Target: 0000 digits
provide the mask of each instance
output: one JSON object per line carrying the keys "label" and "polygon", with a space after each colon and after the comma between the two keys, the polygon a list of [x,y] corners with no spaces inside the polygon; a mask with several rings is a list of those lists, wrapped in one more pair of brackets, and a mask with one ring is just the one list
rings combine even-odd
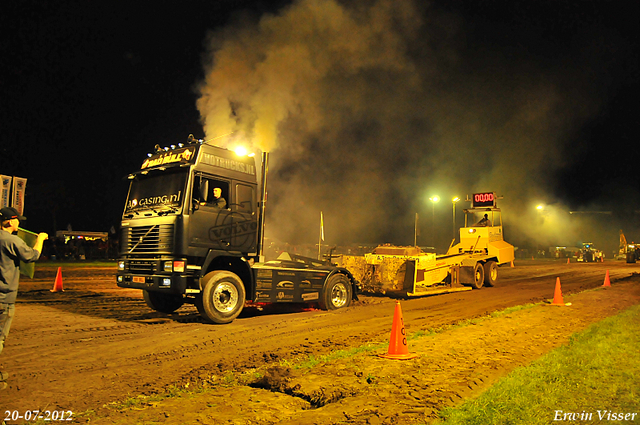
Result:
{"label": "0000 digits", "polygon": [[27,422],[40,420],[49,421],[73,421],[73,411],[53,411],[27,410],[22,414],[16,410],[11,411],[6,409],[4,421],[6,422],[11,421],[17,421],[22,419]]}

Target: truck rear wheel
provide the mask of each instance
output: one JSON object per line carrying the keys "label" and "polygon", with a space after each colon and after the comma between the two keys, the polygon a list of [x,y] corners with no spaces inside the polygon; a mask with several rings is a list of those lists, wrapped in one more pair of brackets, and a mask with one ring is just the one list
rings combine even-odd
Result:
{"label": "truck rear wheel", "polygon": [[498,279],[498,267],[496,261],[489,261],[484,264],[483,268],[484,274],[484,284],[489,287],[493,287]]}
{"label": "truck rear wheel", "polygon": [[335,274],[326,281],[319,300],[320,307],[324,310],[334,310],[347,307],[350,305],[352,298],[352,286],[348,278],[342,274]]}
{"label": "truck rear wheel", "polygon": [[482,288],[484,281],[484,271],[483,264],[479,262],[475,264],[474,271],[474,281],[471,286],[475,289],[479,289]]}
{"label": "truck rear wheel", "polygon": [[200,314],[206,321],[219,324],[224,324],[232,322],[241,312],[244,306],[246,295],[244,285],[240,278],[234,273],[227,271],[213,271],[204,276],[203,281],[201,297],[196,300],[196,306]]}
{"label": "truck rear wheel", "polygon": [[173,313],[182,306],[184,302],[184,298],[180,295],[162,293],[143,290],[143,297],[148,307],[156,311],[168,314]]}

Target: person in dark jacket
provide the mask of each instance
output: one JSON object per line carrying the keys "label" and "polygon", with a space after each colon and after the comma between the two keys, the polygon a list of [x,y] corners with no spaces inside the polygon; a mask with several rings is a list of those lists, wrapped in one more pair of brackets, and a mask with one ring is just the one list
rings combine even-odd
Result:
{"label": "person in dark jacket", "polygon": [[472,227],[490,227],[492,226],[491,222],[488,217],[488,214],[484,214],[483,218],[477,223]]}
{"label": "person in dark jacket", "polygon": [[[49,237],[46,233],[38,234],[34,248],[29,247],[23,240],[14,234],[18,229],[20,220],[25,220],[25,217],[21,216],[15,208],[5,207],[0,210],[0,354],[3,350],[4,344],[9,332],[14,315],[19,282],[19,269],[20,261],[27,262],[33,262],[37,261],[42,251],[43,242]],[[8,373],[0,371],[0,391],[8,386],[6,382]]]}
{"label": "person in dark jacket", "polygon": [[214,207],[220,208],[222,209],[226,207],[226,200],[220,195],[222,195],[222,191],[221,189],[217,187],[213,189],[214,198],[211,203],[212,203]]}

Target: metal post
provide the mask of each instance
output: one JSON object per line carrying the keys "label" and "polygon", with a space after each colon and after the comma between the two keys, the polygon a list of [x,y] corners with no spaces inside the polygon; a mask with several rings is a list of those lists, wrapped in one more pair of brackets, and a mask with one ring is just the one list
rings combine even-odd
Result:
{"label": "metal post", "polygon": [[453,219],[452,236],[455,241],[456,234],[455,236],[455,204],[456,204],[454,200],[453,205]]}
{"label": "metal post", "polygon": [[435,203],[439,202],[440,198],[438,196],[434,196],[428,199],[432,202],[432,234],[434,248],[436,245],[435,222]]}
{"label": "metal post", "polygon": [[460,198],[456,197],[452,199],[453,207],[453,238],[454,242],[456,238],[456,224],[455,207],[457,202],[460,201]]}
{"label": "metal post", "polygon": [[432,231],[433,245],[435,248],[436,243],[435,230],[435,201],[432,201]]}
{"label": "metal post", "polygon": [[320,226],[319,237],[318,250],[318,254],[317,258],[318,260],[322,260],[321,255],[321,250],[322,242],[324,239],[323,213],[321,210],[320,219]]}

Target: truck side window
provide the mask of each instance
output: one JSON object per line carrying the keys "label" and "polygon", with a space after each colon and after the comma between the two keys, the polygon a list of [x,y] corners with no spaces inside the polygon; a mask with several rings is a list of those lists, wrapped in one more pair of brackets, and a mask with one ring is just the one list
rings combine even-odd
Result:
{"label": "truck side window", "polygon": [[228,200],[229,198],[229,184],[226,182],[201,176],[199,179],[198,185],[194,185],[193,198],[198,204],[202,206],[222,208],[227,208],[229,204]]}
{"label": "truck side window", "polygon": [[254,189],[253,187],[241,184],[236,184],[236,202],[238,211],[247,212],[251,213],[255,211],[254,206]]}

